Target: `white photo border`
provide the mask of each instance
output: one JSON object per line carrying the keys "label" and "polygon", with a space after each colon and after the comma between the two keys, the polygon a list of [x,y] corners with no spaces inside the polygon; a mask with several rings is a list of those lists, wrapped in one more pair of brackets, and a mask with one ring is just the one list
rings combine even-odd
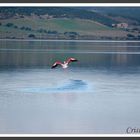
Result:
{"label": "white photo border", "polygon": [[[140,7],[140,3],[0,3],[0,7],[55,7],[53,6],[58,7]],[[140,134],[0,134],[0,137],[140,137]]]}

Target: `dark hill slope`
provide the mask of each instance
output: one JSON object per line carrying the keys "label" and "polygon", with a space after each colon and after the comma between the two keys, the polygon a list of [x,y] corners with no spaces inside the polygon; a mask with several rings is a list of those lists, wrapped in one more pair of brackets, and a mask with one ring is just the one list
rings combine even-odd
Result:
{"label": "dark hill slope", "polygon": [[58,16],[58,18],[62,17],[73,18],[88,19],[93,20],[105,25],[110,26],[113,24],[111,23],[116,23],[118,22],[114,20],[108,17],[107,17],[100,13],[92,12],[94,11],[89,11],[85,9],[74,8],[70,7],[1,7],[0,10],[0,18],[9,18],[15,16],[16,14],[23,15],[29,15],[34,14],[40,16],[38,15],[43,15],[47,14],[57,18]]}

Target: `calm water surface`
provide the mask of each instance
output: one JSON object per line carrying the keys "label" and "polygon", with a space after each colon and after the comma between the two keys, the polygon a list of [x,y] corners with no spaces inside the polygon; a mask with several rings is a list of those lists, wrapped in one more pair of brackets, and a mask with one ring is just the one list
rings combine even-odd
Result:
{"label": "calm water surface", "polygon": [[[27,133],[34,134],[38,133],[47,134],[125,134],[128,127],[136,128],[140,128],[140,113],[139,109],[140,105],[140,42],[93,42],[55,41],[1,41],[0,42],[0,134],[10,134]],[[68,69],[64,70],[60,67],[56,69],[50,69],[51,65],[57,60],[63,61],[69,57],[76,57],[79,61],[70,65]]]}

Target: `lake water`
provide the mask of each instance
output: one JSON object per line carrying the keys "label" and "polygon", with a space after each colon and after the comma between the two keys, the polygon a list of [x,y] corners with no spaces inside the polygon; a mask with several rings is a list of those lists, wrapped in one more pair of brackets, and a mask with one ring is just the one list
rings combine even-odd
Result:
{"label": "lake water", "polygon": [[[125,134],[128,127],[140,129],[140,113],[139,109],[140,105],[140,42],[113,42],[71,41],[19,41],[1,40],[0,43],[0,134]],[[68,69],[63,69],[59,67],[55,69],[51,69],[52,64],[57,60],[63,61],[69,57],[74,57],[80,61],[71,63]]]}

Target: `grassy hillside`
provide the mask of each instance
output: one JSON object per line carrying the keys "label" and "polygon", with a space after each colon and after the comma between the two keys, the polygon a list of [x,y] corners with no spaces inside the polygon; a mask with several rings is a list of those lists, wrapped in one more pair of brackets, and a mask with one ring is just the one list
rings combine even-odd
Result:
{"label": "grassy hillside", "polygon": [[[37,18],[35,19],[28,17],[24,18],[14,19],[9,19],[1,20],[0,33],[0,37],[3,38],[4,36],[10,37],[8,36],[14,37],[16,38],[20,36],[24,37],[28,37],[28,35],[32,33],[33,34],[36,36],[40,36],[40,34],[44,35],[49,33],[46,32],[51,31],[54,31],[60,34],[64,34],[66,32],[75,32],[79,34],[80,35],[95,35],[95,32],[110,31],[114,30],[114,31],[118,32],[120,30],[116,30],[109,27],[93,21],[89,20],[81,19],[59,18],[45,19],[41,19]],[[9,23],[13,25],[9,27],[7,27],[7,26]],[[28,28],[31,30],[26,30],[26,28]],[[47,33],[43,32],[43,31],[47,31],[45,32]]]}
{"label": "grassy hillside", "polygon": [[0,14],[1,12],[0,18],[9,18],[15,16],[16,14],[30,16],[32,14],[38,15],[38,16],[47,14],[52,16],[56,18],[66,17],[67,18],[73,18],[88,19],[96,21],[108,26],[111,26],[112,23],[116,23],[117,22],[99,13],[94,12],[82,9],[70,7],[25,7],[27,8],[23,7],[1,7],[0,10]]}
{"label": "grassy hillside", "polygon": [[[88,11],[90,10],[85,8],[83,9],[78,8],[58,7],[4,7],[0,7],[0,38],[10,38],[14,39],[18,38],[23,39],[31,38],[38,39],[128,39],[139,39],[140,37],[139,33],[140,29],[126,29],[128,30],[122,29],[114,28],[110,25],[120,22],[121,19],[117,20],[105,14],[107,11],[102,10],[102,12],[97,11],[99,12]],[[100,8],[97,9],[100,10]]]}
{"label": "grassy hillside", "polygon": [[88,32],[92,30],[108,30],[113,28],[111,28],[106,26],[90,20],[76,19],[61,18],[45,19],[36,19],[26,18],[23,18],[19,19],[11,19],[3,20],[0,22],[4,25],[6,25],[8,23],[12,23],[17,26],[20,27],[24,26],[29,27],[31,27],[33,30],[43,28],[49,30],[56,30],[60,32],[71,31],[83,31]]}

